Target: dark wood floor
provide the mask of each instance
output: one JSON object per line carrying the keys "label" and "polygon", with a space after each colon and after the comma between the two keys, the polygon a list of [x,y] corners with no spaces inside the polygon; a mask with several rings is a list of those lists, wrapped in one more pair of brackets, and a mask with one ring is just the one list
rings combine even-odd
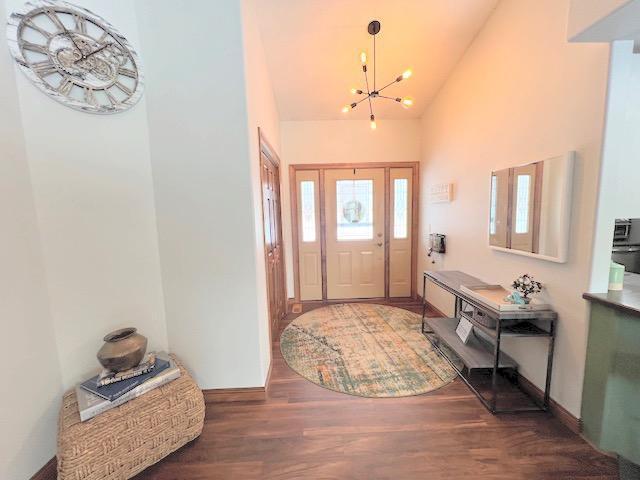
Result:
{"label": "dark wood floor", "polygon": [[[305,380],[288,368],[281,355],[276,337],[273,343],[273,361],[271,378],[266,401],[208,403],[205,427],[200,438],[139,475],[136,479],[175,480],[232,479],[504,479],[617,479],[617,469],[613,460],[596,452],[583,440],[548,414],[538,413],[492,416],[459,379],[430,394],[405,398],[373,399],[355,397],[326,390]],[[291,315],[280,326],[281,331],[296,315]]]}

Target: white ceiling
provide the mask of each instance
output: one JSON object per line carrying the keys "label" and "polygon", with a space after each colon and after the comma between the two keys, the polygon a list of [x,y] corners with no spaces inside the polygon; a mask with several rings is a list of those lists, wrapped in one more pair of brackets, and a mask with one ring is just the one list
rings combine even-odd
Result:
{"label": "white ceiling", "polygon": [[372,56],[372,38],[367,32],[367,25],[373,19],[380,20],[382,28],[376,39],[377,61],[377,86],[385,85],[408,68],[413,69],[413,77],[387,88],[384,93],[390,96],[412,96],[416,102],[413,108],[404,110],[398,103],[378,98],[374,103],[376,118],[419,118],[448,75],[496,6],[497,0],[254,0],[268,67],[280,115],[282,120],[312,120],[354,118],[368,118],[368,106],[366,101],[347,114],[341,113],[341,108],[354,100],[350,88],[364,88],[364,79],[359,60],[359,52],[365,48]]}

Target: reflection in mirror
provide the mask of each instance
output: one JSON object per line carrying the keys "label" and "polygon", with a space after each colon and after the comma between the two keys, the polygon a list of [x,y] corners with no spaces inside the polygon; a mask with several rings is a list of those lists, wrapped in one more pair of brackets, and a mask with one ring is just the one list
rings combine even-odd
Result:
{"label": "reflection in mirror", "polygon": [[507,248],[508,224],[507,220],[508,216],[509,182],[509,169],[492,173],[491,186],[490,231],[490,245]]}
{"label": "reflection in mirror", "polygon": [[558,262],[566,261],[569,225],[573,163],[573,151],[569,154],[522,166],[492,172],[491,184],[489,230],[490,244],[493,248],[504,249],[531,256],[535,256]]}

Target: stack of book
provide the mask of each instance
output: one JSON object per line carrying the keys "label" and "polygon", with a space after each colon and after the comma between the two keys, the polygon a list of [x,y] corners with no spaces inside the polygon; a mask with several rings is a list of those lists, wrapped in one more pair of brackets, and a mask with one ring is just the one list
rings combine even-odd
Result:
{"label": "stack of book", "polygon": [[137,397],[153,389],[164,385],[180,376],[180,370],[173,360],[166,353],[162,352],[157,354],[148,354],[140,365],[128,371],[115,373],[106,370],[95,376],[83,382],[76,387],[76,394],[81,421],[85,421]]}

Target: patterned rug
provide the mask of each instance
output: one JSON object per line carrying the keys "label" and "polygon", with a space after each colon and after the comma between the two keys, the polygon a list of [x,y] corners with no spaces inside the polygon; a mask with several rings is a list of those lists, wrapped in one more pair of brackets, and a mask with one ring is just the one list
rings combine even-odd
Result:
{"label": "patterned rug", "polygon": [[429,342],[420,332],[421,316],[406,310],[389,306],[369,304],[339,304],[313,310],[295,319],[282,333],[280,343],[283,356],[288,365],[301,376],[320,386],[340,392],[366,397],[398,397],[422,394],[444,386],[455,378],[455,371],[433,348]]}

